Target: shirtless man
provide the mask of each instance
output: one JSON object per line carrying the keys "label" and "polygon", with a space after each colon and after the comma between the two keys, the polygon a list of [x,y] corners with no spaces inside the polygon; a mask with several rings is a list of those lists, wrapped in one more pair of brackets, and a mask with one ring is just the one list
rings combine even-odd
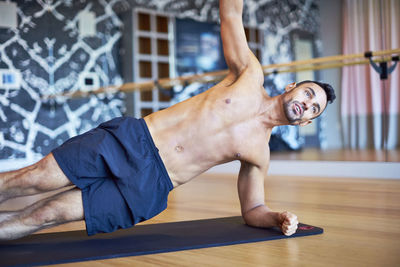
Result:
{"label": "shirtless man", "polygon": [[34,165],[18,170],[0,174],[0,201],[24,195],[31,195],[75,185],[73,188],[33,204],[20,211],[0,213],[0,239],[16,239],[41,229],[72,221],[85,219],[88,234],[113,231],[119,228],[130,227],[139,222],[151,218],[165,209],[168,194],[173,188],[185,183],[214,166],[239,159],[241,164],[238,180],[238,188],[242,216],[248,225],[259,227],[279,227],[285,235],[292,235],[297,230],[298,218],[291,212],[273,212],[264,204],[264,182],[270,161],[269,141],[272,128],[279,125],[306,125],[323,112],[329,102],[333,101],[335,97],[333,90],[329,85],[310,81],[288,85],[284,94],[270,98],[263,87],[263,72],[260,64],[248,47],[242,23],[242,12],[243,4],[241,0],[220,0],[221,33],[225,58],[230,71],[225,79],[209,90],[192,98],[139,120],[127,117],[114,119],[82,135],[72,138]]}

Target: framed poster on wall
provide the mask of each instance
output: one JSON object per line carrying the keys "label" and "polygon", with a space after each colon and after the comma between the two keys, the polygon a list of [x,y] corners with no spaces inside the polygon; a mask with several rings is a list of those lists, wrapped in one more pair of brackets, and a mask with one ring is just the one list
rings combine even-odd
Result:
{"label": "framed poster on wall", "polygon": [[178,76],[194,74],[226,69],[227,67],[223,54],[222,42],[220,36],[220,25],[213,23],[200,22],[189,19],[180,19],[176,18],[176,67]]}

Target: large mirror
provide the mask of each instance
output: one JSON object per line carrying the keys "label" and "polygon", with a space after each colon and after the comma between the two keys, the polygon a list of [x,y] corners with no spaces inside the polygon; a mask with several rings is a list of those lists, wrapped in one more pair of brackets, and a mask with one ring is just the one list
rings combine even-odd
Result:
{"label": "large mirror", "polygon": [[[298,139],[301,144],[300,148],[284,149],[272,153],[272,159],[284,160],[288,159],[301,160],[400,162],[400,138],[398,133],[400,128],[399,111],[399,100],[400,70],[392,65],[396,63],[390,60],[386,66],[395,70],[388,74],[388,79],[381,79],[380,75],[368,63],[355,66],[338,66],[328,69],[303,71],[293,73],[291,77],[296,81],[309,80],[318,80],[332,84],[336,91],[337,100],[328,106],[327,111],[313,123],[298,129]],[[387,42],[393,37],[390,28],[390,22],[385,23],[374,18],[359,17],[353,7],[346,7],[342,1],[321,1],[319,6],[320,22],[318,33],[313,29],[295,29],[290,32],[290,44],[293,60],[305,60],[317,57],[324,57],[337,55],[362,53],[369,49],[393,49],[399,47],[398,41]],[[381,27],[385,31],[376,30],[375,34],[379,35],[381,43],[375,43],[370,39],[377,36],[367,36],[363,33],[373,30],[369,27]],[[385,8],[377,5],[379,16],[385,16]],[[376,25],[366,25],[366,21],[375,21]],[[371,8],[361,5],[360,10]]]}

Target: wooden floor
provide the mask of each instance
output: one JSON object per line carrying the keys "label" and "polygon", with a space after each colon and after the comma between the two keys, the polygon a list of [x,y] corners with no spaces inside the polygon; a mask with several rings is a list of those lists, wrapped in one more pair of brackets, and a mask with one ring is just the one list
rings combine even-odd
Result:
{"label": "wooden floor", "polygon": [[315,148],[309,148],[296,151],[276,151],[271,152],[271,160],[296,160],[319,161],[361,161],[394,162],[400,162],[400,149],[384,151],[385,150],[361,149],[358,150],[354,149],[335,149],[323,150]]}
{"label": "wooden floor", "polygon": [[[325,228],[325,233],[321,235],[254,243],[151,255],[67,264],[69,266],[110,266],[118,266],[400,266],[400,180],[349,179],[282,177],[268,177],[265,185],[267,202],[271,208],[282,211],[287,210],[294,212],[302,222]],[[172,191],[170,195],[168,209],[147,223],[169,222],[239,215],[239,205],[236,188],[236,177],[231,175],[206,174]],[[77,222],[55,228],[45,232],[84,229],[84,222]],[[13,206],[24,204],[25,199],[20,199],[1,205],[0,209],[7,209]]]}

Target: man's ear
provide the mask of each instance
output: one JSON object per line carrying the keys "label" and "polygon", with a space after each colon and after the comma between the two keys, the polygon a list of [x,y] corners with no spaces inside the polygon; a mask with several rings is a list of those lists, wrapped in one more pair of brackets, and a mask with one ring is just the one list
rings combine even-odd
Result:
{"label": "man's ear", "polygon": [[296,83],[294,82],[289,84],[285,87],[285,91],[288,92],[295,88],[296,87]]}
{"label": "man's ear", "polygon": [[298,124],[301,126],[305,126],[313,122],[311,120],[307,120],[309,121],[305,121]]}

